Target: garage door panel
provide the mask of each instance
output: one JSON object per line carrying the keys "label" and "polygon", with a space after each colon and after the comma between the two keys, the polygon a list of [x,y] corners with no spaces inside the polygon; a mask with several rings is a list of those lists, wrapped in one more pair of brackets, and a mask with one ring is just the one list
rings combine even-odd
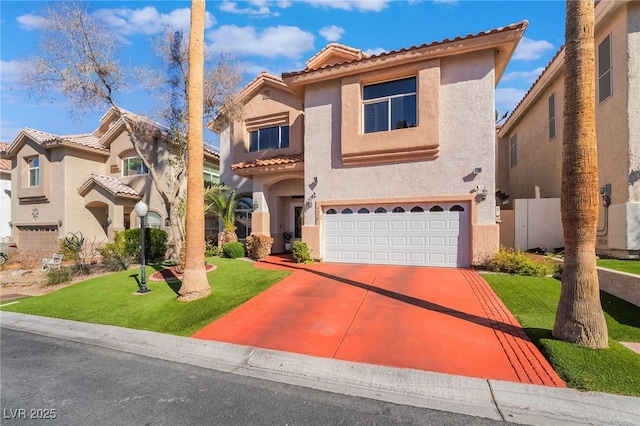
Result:
{"label": "garage door panel", "polygon": [[[387,213],[374,213],[376,206],[366,206],[371,213],[347,214],[329,214],[324,216],[323,229],[323,257],[328,262],[395,264],[454,267],[459,266],[469,266],[469,209],[464,205],[464,211],[450,212],[448,205],[443,212],[428,212],[428,205],[422,204],[425,212],[409,212],[391,213],[392,207],[387,206]],[[353,211],[359,211],[362,206],[347,206]],[[336,210],[341,212],[346,206]]]}

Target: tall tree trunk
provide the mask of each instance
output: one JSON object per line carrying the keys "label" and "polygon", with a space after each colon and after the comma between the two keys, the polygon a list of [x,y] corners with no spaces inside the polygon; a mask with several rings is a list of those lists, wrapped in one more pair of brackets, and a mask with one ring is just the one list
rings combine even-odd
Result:
{"label": "tall tree trunk", "polygon": [[204,48],[205,0],[192,0],[191,9],[191,26],[189,51],[188,110],[187,199],[186,226],[186,264],[181,287],[179,291],[179,300],[188,301],[199,299],[211,295],[211,289],[208,283],[205,266],[204,211],[204,190],[203,165],[204,161],[203,120]]}
{"label": "tall tree trunk", "polygon": [[562,163],[561,208],[564,235],[565,255],[561,294],[556,316],[553,334],[556,338],[591,348],[608,348],[608,334],[600,300],[595,251],[599,206],[597,148],[595,117],[595,57],[594,34],[594,0],[567,0],[565,43],[564,110]]}

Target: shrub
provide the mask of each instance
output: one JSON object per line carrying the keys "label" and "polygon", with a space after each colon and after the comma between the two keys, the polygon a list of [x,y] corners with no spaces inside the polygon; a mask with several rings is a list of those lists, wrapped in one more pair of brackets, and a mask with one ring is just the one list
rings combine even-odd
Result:
{"label": "shrub", "polygon": [[217,240],[217,236],[215,239],[211,238],[208,238],[205,242],[205,257],[211,257],[218,256],[219,254],[219,250]]}
{"label": "shrub", "polygon": [[[145,228],[145,256],[147,263],[158,263],[164,260],[167,249],[167,245],[168,235],[166,231],[152,228]],[[125,235],[125,251],[127,255],[132,256],[137,262],[141,262],[140,247],[140,228],[135,228],[124,231]]]}
{"label": "shrub", "polygon": [[119,271],[128,269],[129,265],[133,262],[134,256],[127,253],[127,248],[125,238],[125,231],[116,231],[114,235],[114,242],[105,244],[100,250],[103,262],[111,271]]}
{"label": "shrub", "polygon": [[223,251],[224,257],[234,259],[246,256],[245,255],[245,250],[243,245],[239,242],[230,242],[223,245]]}
{"label": "shrub", "polygon": [[313,262],[310,251],[306,243],[301,241],[294,241],[292,248],[293,258],[296,263],[302,263],[309,264]]}
{"label": "shrub", "polygon": [[497,272],[528,276],[536,276],[540,277],[555,274],[560,268],[550,258],[540,263],[520,250],[516,250],[509,248],[502,247],[495,255],[486,261],[485,268],[490,271]]}
{"label": "shrub", "polygon": [[253,235],[253,234],[246,238],[246,248],[248,257],[256,261],[263,260],[271,253],[271,249],[274,239],[270,237],[262,235]]}
{"label": "shrub", "polygon": [[59,269],[54,269],[50,270],[47,274],[47,285],[52,285],[59,284],[71,281],[74,275],[73,268],[69,267],[62,267]]}
{"label": "shrub", "polygon": [[40,268],[41,264],[41,260],[46,257],[51,257],[52,254],[46,255],[40,250],[19,250],[16,256],[16,261],[20,264],[22,268],[27,269]]}

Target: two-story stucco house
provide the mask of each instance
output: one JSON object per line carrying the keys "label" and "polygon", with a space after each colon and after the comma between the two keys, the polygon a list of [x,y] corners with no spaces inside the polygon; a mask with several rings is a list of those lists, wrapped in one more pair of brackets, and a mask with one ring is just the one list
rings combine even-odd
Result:
{"label": "two-story stucco house", "polygon": [[[597,251],[621,257],[637,257],[640,249],[640,1],[599,1],[595,7],[596,91],[596,115],[599,175],[602,197],[596,247]],[[548,248],[562,242],[562,229],[560,224],[559,201],[561,194],[561,182],[564,81],[564,51],[562,47],[498,132],[498,189],[515,201],[518,216],[517,203],[524,199],[556,199],[555,203],[539,203],[549,207],[537,213],[549,222],[553,216],[557,225],[554,234],[546,238],[556,242],[545,245],[545,241],[537,241],[533,244]],[[531,227],[531,220],[521,220],[516,216],[516,233]],[[502,207],[512,210],[514,202]],[[541,233],[529,230],[529,235]]]}
{"label": "two-story stucco house", "polygon": [[[80,232],[86,240],[100,244],[112,240],[115,231],[138,227],[140,222],[133,207],[141,198],[150,206],[145,225],[168,231],[170,243],[173,237],[169,226],[167,210],[146,168],[136,153],[125,129],[124,122],[112,108],[101,119],[98,128],[90,134],[60,136],[25,127],[2,153],[2,157],[11,161],[11,216],[13,236],[21,251],[36,251],[48,255],[56,251],[57,241],[70,233]],[[141,143],[141,149],[163,178],[169,173],[169,151],[158,124],[136,114],[125,112],[133,122],[145,123],[158,130],[147,132]],[[205,183],[219,183],[219,154],[209,149],[205,149]],[[213,216],[207,219],[210,234],[217,233],[218,221]],[[163,185],[168,189],[169,182],[163,180]]]}
{"label": "two-story stucco house", "polygon": [[273,252],[284,252],[283,234],[287,231],[308,244],[314,258],[332,262],[445,266],[468,266],[477,258],[498,249],[499,233],[495,218],[495,88],[528,23],[524,22],[481,33],[375,55],[332,42],[309,60],[303,70],[278,77],[263,72],[237,96],[244,104],[243,117],[223,126],[214,121],[210,127],[220,133],[222,182],[253,193],[252,233],[274,236]]}

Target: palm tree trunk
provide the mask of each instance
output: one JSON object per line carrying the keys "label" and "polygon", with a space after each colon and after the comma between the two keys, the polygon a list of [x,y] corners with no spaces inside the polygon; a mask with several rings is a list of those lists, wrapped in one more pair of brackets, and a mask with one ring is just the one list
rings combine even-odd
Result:
{"label": "palm tree trunk", "polygon": [[595,118],[595,57],[594,34],[594,0],[567,0],[565,44],[564,113],[562,164],[561,207],[565,250],[564,267],[560,300],[556,314],[553,337],[590,348],[608,348],[608,334],[600,300],[595,251],[599,206],[597,148]]}
{"label": "palm tree trunk", "polygon": [[179,291],[179,300],[188,301],[199,299],[210,295],[211,289],[208,283],[205,266],[204,212],[204,183],[203,172],[204,154],[203,131],[203,101],[205,0],[192,0],[191,11],[191,26],[189,52],[188,111],[188,145],[187,186],[186,239],[186,263],[181,287]]}

